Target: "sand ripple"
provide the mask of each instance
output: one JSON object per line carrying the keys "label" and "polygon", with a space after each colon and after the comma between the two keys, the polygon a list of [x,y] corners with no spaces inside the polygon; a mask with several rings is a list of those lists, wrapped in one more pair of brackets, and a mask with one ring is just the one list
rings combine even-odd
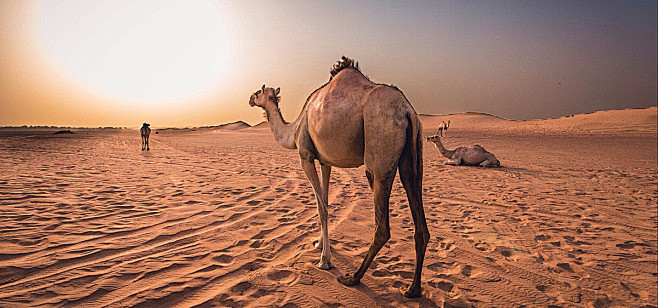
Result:
{"label": "sand ripple", "polygon": [[[372,197],[362,169],[334,169],[330,194],[330,228],[335,268],[326,272],[315,267],[320,253],[313,246],[319,231],[314,198],[294,152],[278,148],[267,131],[247,130],[228,133],[164,132],[152,138],[152,152],[141,153],[138,133],[126,132],[77,134],[75,139],[46,136],[0,137],[0,306],[146,306],[278,306],[282,307],[397,306],[595,306],[599,307],[656,305],[656,219],[657,181],[655,136],[521,136],[454,133],[445,144],[482,143],[503,162],[504,168],[492,169],[444,166],[435,148],[425,145],[424,203],[432,237],[425,262],[423,299],[404,299],[397,289],[409,283],[413,275],[413,225],[401,184],[396,180],[390,203],[392,236],[358,287],[344,287],[334,278],[358,268],[372,235]],[[652,149],[641,154],[635,148]]]}

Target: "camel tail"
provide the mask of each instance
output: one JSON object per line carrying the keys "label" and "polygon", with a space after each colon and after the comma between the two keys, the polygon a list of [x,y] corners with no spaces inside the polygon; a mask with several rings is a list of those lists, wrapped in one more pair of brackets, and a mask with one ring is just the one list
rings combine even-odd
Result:
{"label": "camel tail", "polygon": [[407,115],[407,117],[411,126],[411,130],[408,134],[407,142],[410,142],[410,146],[413,164],[414,178],[422,178],[423,166],[423,154],[422,131],[422,124],[420,120],[416,114],[410,111]]}

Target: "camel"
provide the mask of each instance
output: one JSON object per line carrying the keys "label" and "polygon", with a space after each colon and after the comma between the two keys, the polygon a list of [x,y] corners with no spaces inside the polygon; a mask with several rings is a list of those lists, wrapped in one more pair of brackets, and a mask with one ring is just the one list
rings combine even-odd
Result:
{"label": "camel", "polygon": [[149,137],[151,130],[148,123],[143,123],[143,125],[140,129],[141,136],[142,142],[142,151],[146,149],[148,151],[150,151],[149,144]]}
{"label": "camel", "polygon": [[[327,217],[328,193],[331,168],[355,168],[365,164],[367,180],[374,193],[375,219],[374,235],[367,254],[357,271],[337,278],[341,283],[350,286],[358,284],[376,255],[390,237],[389,214],[389,199],[397,169],[407,196],[415,226],[415,241],[416,259],[414,276],[411,285],[400,290],[407,297],[421,297],[421,274],[425,252],[430,237],[422,204],[422,179],[423,171],[421,123],[417,114],[403,93],[395,87],[371,82],[360,70],[356,61],[343,56],[330,72],[330,80],[310,95],[296,120],[291,123],[284,121],[279,108],[280,90],[263,86],[250,97],[249,105],[264,108],[274,139],[285,148],[298,150],[302,167],[314,191],[320,222],[320,235],[316,247],[322,250],[318,267],[327,270],[332,267]],[[314,160],[319,162],[321,173],[320,181]]]}
{"label": "camel", "polygon": [[479,145],[475,145],[472,147],[459,147],[453,150],[447,150],[443,145],[440,139],[448,129],[450,122],[449,120],[448,123],[443,122],[438,129],[438,134],[433,136],[427,137],[427,141],[433,142],[439,150],[443,156],[451,160],[444,162],[448,165],[463,165],[489,167],[499,167],[501,162],[492,154]]}

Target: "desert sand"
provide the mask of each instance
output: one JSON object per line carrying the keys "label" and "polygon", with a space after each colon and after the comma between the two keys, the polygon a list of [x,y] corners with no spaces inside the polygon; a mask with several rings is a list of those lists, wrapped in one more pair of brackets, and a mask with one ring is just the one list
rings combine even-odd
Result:
{"label": "desert sand", "polygon": [[333,169],[329,200],[329,222],[334,268],[326,272],[315,267],[320,253],[313,246],[319,231],[315,201],[295,151],[282,148],[275,142],[266,124],[252,127],[242,123],[195,129],[152,129],[149,151],[141,151],[139,130],[73,130],[75,134],[54,135],[52,130],[0,129],[0,307],[67,306],[110,307],[211,307],[216,306],[345,307],[642,307],[657,306],[658,257],[658,207],[657,108],[605,111],[547,120],[513,121],[475,112],[438,116],[422,115],[425,136],[433,135],[440,121],[452,120],[444,145],[448,148],[480,144],[502,161],[500,168],[446,166],[434,144],[424,143],[424,204],[431,235],[423,273],[423,298],[405,299],[398,289],[412,281],[414,256],[413,223],[399,178],[395,182],[391,200],[391,237],[357,287],[340,285],[335,277],[356,270],[368,248],[374,225],[372,197],[363,169]]}

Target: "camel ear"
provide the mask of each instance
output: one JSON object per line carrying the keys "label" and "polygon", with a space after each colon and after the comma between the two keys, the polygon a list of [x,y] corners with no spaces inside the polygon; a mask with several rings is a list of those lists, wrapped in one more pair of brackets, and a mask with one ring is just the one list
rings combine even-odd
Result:
{"label": "camel ear", "polygon": [[446,131],[447,129],[448,128],[450,124],[450,120],[449,120],[446,126]]}
{"label": "camel ear", "polygon": [[265,86],[263,83],[262,88],[263,89],[261,89],[264,94],[265,90]]}
{"label": "camel ear", "polygon": [[279,95],[280,91],[280,90],[279,86],[275,91],[275,95]]}

